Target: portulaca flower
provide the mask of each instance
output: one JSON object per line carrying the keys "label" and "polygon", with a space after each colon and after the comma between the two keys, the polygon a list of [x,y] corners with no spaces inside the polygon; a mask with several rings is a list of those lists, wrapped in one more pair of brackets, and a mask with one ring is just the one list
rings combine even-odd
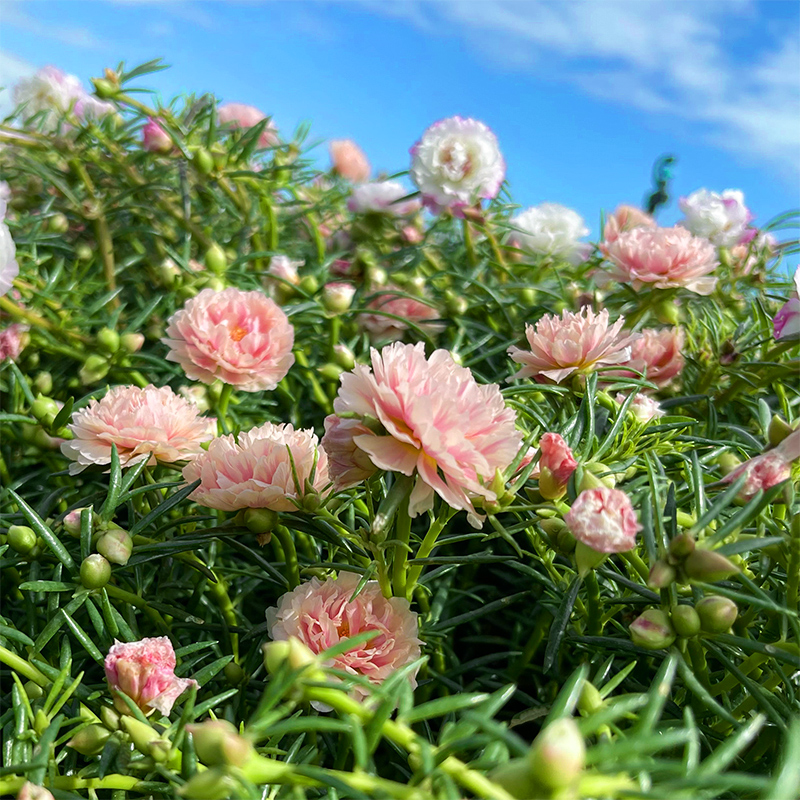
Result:
{"label": "portulaca flower", "polygon": [[513,218],[510,222],[515,229],[510,236],[513,246],[537,255],[562,258],[575,264],[587,257],[592,246],[579,240],[590,233],[579,213],[562,205],[554,203],[544,203],[530,208]]}
{"label": "portulaca flower", "polygon": [[694,234],[707,239],[719,247],[733,247],[742,239],[749,223],[753,217],[744,202],[744,194],[738,190],[725,190],[720,194],[704,189],[699,189],[687,197],[679,199],[679,206],[686,217],[680,223]]}
{"label": "portulaca flower", "polygon": [[799,266],[794,275],[794,283],[795,289],[794,296],[789,299],[781,308],[773,319],[774,338],[778,340],[795,336],[800,335],[800,268]]}
{"label": "portulaca flower", "polygon": [[376,181],[355,186],[348,201],[348,209],[355,213],[382,213],[397,216],[406,216],[414,213],[419,210],[419,203],[413,200],[400,203],[399,200],[409,194],[408,190],[399,182],[391,181]]}
{"label": "portulaca flower", "polygon": [[76,76],[67,74],[53,66],[45,66],[30,77],[20,80],[14,89],[14,100],[17,105],[24,105],[23,112],[26,120],[41,112],[46,112],[43,118],[43,129],[48,130],[55,128],[59,116],[68,111],[70,107],[86,94],[80,80]]}
{"label": "portulaca flower", "polygon": [[9,229],[5,222],[0,219],[0,296],[5,295],[11,288],[14,278],[18,275],[19,269],[16,259],[16,248]]}
{"label": "portulaca flower", "polygon": [[410,172],[412,180],[420,190],[427,206],[434,210],[445,208],[458,208],[473,204],[484,198],[490,199],[496,196],[504,179],[506,166],[495,135],[485,124],[476,120],[455,116],[437,122],[430,126],[411,150],[412,159]]}

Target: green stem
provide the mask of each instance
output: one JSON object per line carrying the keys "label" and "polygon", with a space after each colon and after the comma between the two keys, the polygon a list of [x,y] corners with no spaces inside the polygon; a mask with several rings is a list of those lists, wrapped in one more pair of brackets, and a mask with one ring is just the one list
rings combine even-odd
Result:
{"label": "green stem", "polygon": [[331,401],[323,389],[313,371],[311,370],[309,362],[305,354],[302,350],[296,349],[294,353],[297,364],[306,370],[308,379],[311,385],[312,394],[318,404],[322,407],[326,414],[331,414],[333,410]]}
{"label": "green stem", "polygon": [[[448,506],[443,504],[437,516],[432,523],[421,544],[414,559],[420,559],[428,557],[435,547],[439,536],[448,522],[456,512]],[[424,565],[415,564],[409,569],[407,578],[406,595],[407,599],[411,600],[416,585],[424,569]]]}
{"label": "green stem", "polygon": [[788,543],[789,547],[789,556],[787,570],[787,607],[793,611],[798,608],[798,589],[800,585],[800,513],[793,516],[791,523],[791,535]]}
{"label": "green stem", "polygon": [[625,552],[619,554],[635,571],[646,582],[649,577],[649,569],[640,556],[634,551]]}
{"label": "green stem", "polygon": [[477,260],[472,233],[468,219],[462,219],[462,227],[469,265],[474,268],[477,264]]}
{"label": "green stem", "polygon": [[404,499],[400,504],[397,513],[394,538],[397,542],[394,547],[392,566],[392,582],[394,595],[398,597],[406,597],[409,546],[411,529],[411,519],[408,512],[408,502]]}
{"label": "green stem", "polygon": [[231,429],[228,421],[227,414],[230,401],[234,388],[232,384],[223,384],[223,387],[216,408],[219,426],[222,434],[229,434]]}
{"label": "green stem", "polygon": [[587,624],[588,634],[593,636],[602,635],[602,631],[603,627],[602,623],[601,600],[600,589],[596,574],[594,570],[590,570],[584,579],[584,582],[587,588],[587,607],[588,615]]}
{"label": "green stem", "polygon": [[286,527],[282,525],[278,525],[272,530],[280,544],[284,554],[284,558],[287,569],[287,574],[290,584],[290,589],[299,586],[300,582],[299,566],[296,549],[291,534]]}

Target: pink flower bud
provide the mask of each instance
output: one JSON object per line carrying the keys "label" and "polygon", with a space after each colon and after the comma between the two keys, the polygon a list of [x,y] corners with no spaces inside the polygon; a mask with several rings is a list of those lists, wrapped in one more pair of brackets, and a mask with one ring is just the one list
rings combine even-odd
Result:
{"label": "pink flower bud", "polygon": [[[79,508],[71,511],[64,516],[62,523],[66,531],[71,535],[76,536],[80,535],[81,527],[81,513],[83,509]],[[90,509],[90,520],[92,517],[92,512]]]}
{"label": "pink flower bud", "polygon": [[17,800],[54,800],[52,793],[45,788],[28,781],[21,788],[17,796]]}
{"label": "pink flower bud", "polygon": [[167,717],[177,698],[197,681],[177,677],[174,673],[176,658],[172,644],[166,636],[127,643],[116,642],[106,657],[104,666],[107,679],[113,695],[116,708],[123,714],[129,713],[129,706],[115,692],[122,691],[147,715],[157,710]]}
{"label": "pink flower bud", "polygon": [[0,332],[0,364],[7,358],[13,361],[17,359],[30,340],[28,333],[28,326],[20,323],[13,323]]}
{"label": "pink flower bud", "polygon": [[563,495],[570,477],[577,467],[577,462],[563,437],[555,433],[545,433],[539,443],[541,457],[539,462],[540,474],[540,493],[547,499],[554,499]]}
{"label": "pink flower bud", "polygon": [[661,649],[669,647],[675,641],[676,635],[669,616],[663,611],[659,609],[647,609],[630,625],[629,632],[634,644],[647,649]]}
{"label": "pink flower bud", "polygon": [[332,167],[332,171],[344,178],[355,183],[367,181],[370,177],[371,167],[364,153],[358,145],[351,140],[335,140],[330,142],[329,149]]}
{"label": "pink flower bud", "polygon": [[581,492],[564,518],[572,533],[578,541],[601,553],[612,553],[628,551],[635,547],[636,535],[641,528],[630,500],[623,491],[602,486]]}
{"label": "pink flower bud", "polygon": [[722,481],[726,483],[732,483],[743,474],[747,475],[738,496],[738,500],[747,502],[761,490],[766,490],[788,479],[791,474],[791,466],[782,449],[776,449],[748,460],[723,477]]}
{"label": "pink flower bud", "polygon": [[342,313],[348,310],[351,305],[357,288],[351,284],[342,282],[327,283],[323,288],[322,297],[322,302],[325,309],[333,313]]}
{"label": "pink flower bud", "polygon": [[173,148],[173,142],[170,136],[161,126],[158,121],[152,118],[148,118],[148,121],[142,129],[142,145],[144,149],[150,152],[165,154],[170,152]]}

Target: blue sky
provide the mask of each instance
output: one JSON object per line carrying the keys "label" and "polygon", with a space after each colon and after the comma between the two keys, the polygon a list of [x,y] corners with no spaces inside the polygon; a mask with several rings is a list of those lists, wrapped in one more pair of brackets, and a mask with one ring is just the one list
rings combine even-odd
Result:
{"label": "blue sky", "polygon": [[[130,65],[163,56],[173,68],[145,80],[166,97],[182,91],[212,91],[222,99],[250,103],[271,114],[282,131],[289,134],[300,121],[310,120],[313,138],[354,138],[362,145],[376,168],[392,172],[407,167],[409,147],[431,121],[457,113],[479,118],[495,129],[507,161],[511,193],[523,207],[550,200],[576,208],[596,233],[600,208],[611,209],[621,202],[640,203],[649,185],[651,166],[656,156],[670,151],[679,157],[673,189],[675,198],[699,187],[742,189],[758,223],[800,203],[800,5],[792,0],[695,2],[691,0],[510,0],[443,0],[439,2],[367,0],[344,2],[193,2],[134,0],[30,1],[0,0],[0,85],[9,85],[34,68],[52,63],[87,80],[123,59]],[[674,201],[660,218],[668,224],[679,217]]]}

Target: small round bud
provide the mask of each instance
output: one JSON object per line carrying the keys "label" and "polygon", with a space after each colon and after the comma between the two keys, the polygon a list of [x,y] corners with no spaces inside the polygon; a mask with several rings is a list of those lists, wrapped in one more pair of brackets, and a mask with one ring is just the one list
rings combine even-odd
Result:
{"label": "small round bud", "polygon": [[669,544],[669,552],[670,560],[674,563],[678,563],[682,561],[692,553],[694,552],[696,545],[694,538],[685,532],[674,537]]}
{"label": "small round bud", "polygon": [[689,579],[709,583],[720,581],[737,574],[740,570],[730,560],[723,555],[715,551],[706,549],[697,549],[687,557],[683,565],[684,572]]}
{"label": "small round bud", "polygon": [[100,381],[106,376],[109,370],[109,365],[106,359],[102,356],[94,354],[88,357],[79,371],[79,377],[82,383],[86,385]]}
{"label": "small round bud", "polygon": [[102,99],[106,99],[113,98],[119,92],[119,87],[106,78],[93,78],[92,83],[95,90],[95,94]]}
{"label": "small round bud", "polygon": [[238,686],[243,682],[246,677],[244,670],[234,661],[230,661],[224,668],[223,672],[228,682],[233,686]]}
{"label": "small round bud", "polygon": [[195,168],[201,175],[206,176],[210,175],[213,171],[215,167],[214,160],[212,156],[207,149],[201,147],[198,148],[193,157],[193,164]]}
{"label": "small round bud", "polygon": [[[323,288],[322,293],[322,305],[328,311],[335,314],[342,313],[348,310],[351,306],[357,288],[351,284],[342,282],[327,283]],[[303,282],[301,279],[301,287]]]}
{"label": "small round bud", "polygon": [[576,783],[585,765],[586,753],[584,740],[576,723],[572,718],[564,717],[551,723],[537,736],[528,754],[528,763],[532,775],[537,782],[552,790],[563,789]]}
{"label": "small round bud", "polygon": [[126,565],[130,557],[133,546],[133,541],[127,531],[117,528],[108,531],[99,538],[96,545],[97,552],[103,556],[110,562],[120,565]]}
{"label": "small round bud", "polygon": [[298,287],[304,292],[309,295],[314,295],[319,289],[319,281],[312,275],[306,275],[299,281]]}
{"label": "small round bud", "polygon": [[741,460],[731,452],[726,452],[718,456],[716,461],[724,478],[742,464]]}
{"label": "small round bud", "polygon": [[270,674],[274,674],[278,672],[282,664],[288,660],[290,647],[288,641],[276,641],[265,644],[263,647],[265,667]]}
{"label": "small round bud", "polygon": [[647,609],[630,626],[629,631],[633,643],[647,649],[661,649],[669,647],[675,640],[676,636],[670,618],[665,612],[659,609]]}
{"label": "small round bud", "polygon": [[120,338],[120,344],[123,350],[128,353],[134,353],[139,351],[143,346],[145,339],[144,335],[140,333],[125,333]]}
{"label": "small round bud", "polygon": [[18,553],[24,555],[30,553],[36,545],[37,541],[37,535],[30,527],[21,525],[11,525],[8,530],[7,540],[9,545]]}
{"label": "small round bud", "polygon": [[336,344],[333,349],[333,361],[344,370],[352,370],[355,365],[355,356],[350,348],[342,344]]}
{"label": "small round bud", "polygon": [[75,254],[78,260],[83,261],[88,261],[92,259],[94,252],[92,248],[86,243],[82,243],[77,246],[75,250]]}
{"label": "small round bud", "polygon": [[258,534],[264,534],[272,531],[279,520],[279,516],[277,512],[271,509],[263,508],[252,508],[244,511],[242,518],[243,524],[252,532]]}
{"label": "small round bud", "polygon": [[325,380],[335,383],[338,382],[344,371],[341,367],[333,363],[328,362],[319,367],[317,371]]}
{"label": "small round bud", "polygon": [[658,560],[651,569],[647,584],[650,589],[659,590],[667,587],[675,581],[676,577],[676,569],[664,560]]}
{"label": "small round bud", "polygon": [[776,447],[793,432],[794,428],[780,416],[776,414],[772,418],[768,427],[768,440],[771,446]]}
{"label": "small round bud", "polygon": [[682,637],[687,638],[694,636],[699,632],[701,627],[700,618],[695,608],[689,605],[678,605],[672,610],[671,617],[673,625],[677,634]]}
{"label": "small round bud", "polygon": [[49,395],[53,387],[53,381],[51,373],[46,371],[41,371],[36,376],[33,382],[34,388],[42,395]]}
{"label": "small round bud", "polygon": [[217,275],[223,275],[227,267],[227,259],[224,251],[222,247],[216,243],[213,243],[206,252],[205,257],[205,264],[208,269]]}
{"label": "small round bud", "polygon": [[105,726],[97,724],[93,724],[83,728],[74,735],[67,743],[68,746],[85,756],[91,756],[99,754],[103,749],[111,733]]}
{"label": "small round bud", "polygon": [[222,767],[213,767],[202,772],[198,771],[184,784],[177,790],[177,794],[190,800],[225,800],[233,796],[236,790],[236,785],[234,781]]}
{"label": "small round bud", "polygon": [[601,696],[599,690],[588,680],[584,682],[578,703],[578,707],[581,713],[588,715],[595,713],[605,705],[605,702]]}
{"label": "small round bud", "polygon": [[33,403],[31,407],[31,412],[37,420],[44,420],[49,417],[54,418],[57,414],[59,410],[58,404],[52,398],[45,397],[40,394]]}
{"label": "small round bud", "polygon": [[80,569],[80,576],[82,585],[89,589],[97,589],[101,588],[107,584],[111,576],[111,568],[110,564],[106,558],[99,554],[92,554],[83,560]]}
{"label": "small round bud", "polygon": [[680,324],[680,310],[674,300],[663,300],[656,304],[654,311],[657,318],[662,324],[666,324],[674,326]]}
{"label": "small round bud", "polygon": [[738,609],[734,601],[720,596],[709,596],[704,598],[696,604],[695,608],[700,619],[701,630],[710,633],[724,633],[728,631],[735,621],[738,615]]}
{"label": "small round bud", "polygon": [[114,330],[106,327],[100,330],[97,335],[97,340],[98,346],[102,351],[110,354],[115,352],[119,349],[120,343],[120,335]]}
{"label": "small round bud", "polygon": [[48,231],[59,234],[66,233],[69,229],[69,222],[67,217],[62,213],[56,213],[47,219],[47,227]]}
{"label": "small round bud", "polygon": [[[83,509],[78,508],[73,510],[66,514],[62,521],[65,530],[72,536],[79,536],[81,531],[81,513]],[[90,508],[90,518],[94,515]]]}
{"label": "small round bud", "polygon": [[200,724],[187,725],[187,730],[192,734],[195,748],[199,760],[209,766],[228,766],[241,767],[254,751],[252,744],[238,733],[235,727],[230,723],[224,720],[207,720]]}
{"label": "small round bud", "polygon": [[119,729],[120,725],[120,717],[119,713],[109,706],[101,706],[100,717],[103,723],[109,730],[114,731]]}

